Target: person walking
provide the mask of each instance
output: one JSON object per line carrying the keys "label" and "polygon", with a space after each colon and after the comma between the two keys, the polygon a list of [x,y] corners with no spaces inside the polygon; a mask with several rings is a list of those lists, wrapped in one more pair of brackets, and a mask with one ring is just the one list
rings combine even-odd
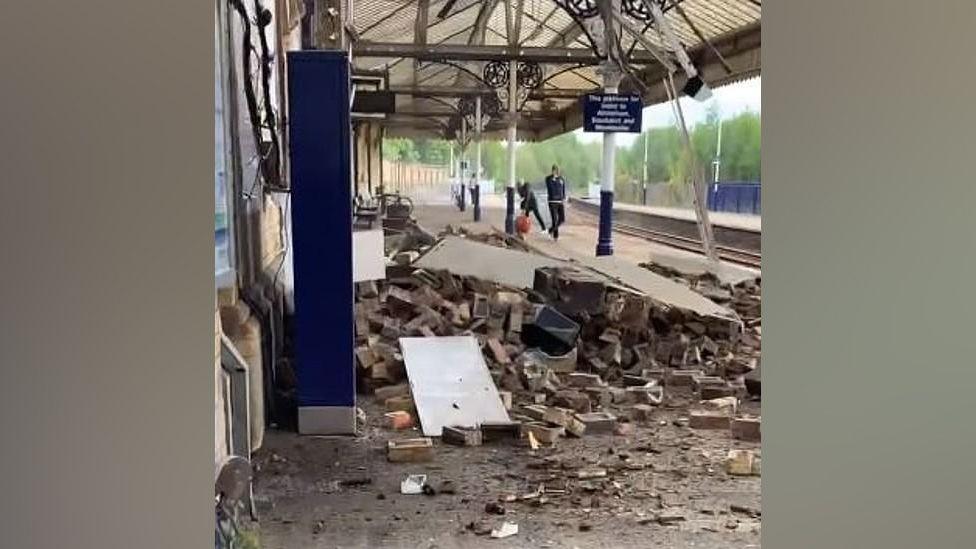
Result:
{"label": "person walking", "polygon": [[522,180],[517,188],[521,199],[520,209],[527,217],[531,212],[535,216],[543,232],[547,230],[538,207],[537,198],[526,181]]}
{"label": "person walking", "polygon": [[560,174],[558,166],[554,164],[550,175],[545,180],[547,191],[551,225],[549,231],[554,240],[558,240],[559,234],[558,228],[565,220],[565,213],[564,204],[566,197],[565,182]]}

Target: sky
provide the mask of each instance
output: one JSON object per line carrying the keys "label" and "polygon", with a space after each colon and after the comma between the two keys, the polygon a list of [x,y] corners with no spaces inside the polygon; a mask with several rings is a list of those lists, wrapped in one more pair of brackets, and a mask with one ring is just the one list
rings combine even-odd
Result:
{"label": "sky", "polygon": [[[689,127],[704,119],[708,108],[713,104],[717,105],[721,119],[730,118],[746,110],[761,112],[761,76],[722,87],[713,90],[713,96],[705,102],[699,102],[687,97],[679,99],[686,121]],[[642,129],[670,126],[676,124],[670,104],[663,103],[644,108],[642,118]],[[600,133],[586,133],[580,128],[574,132],[581,141],[586,142],[600,141],[602,138]],[[617,146],[628,146],[636,140],[639,134],[617,133]]]}

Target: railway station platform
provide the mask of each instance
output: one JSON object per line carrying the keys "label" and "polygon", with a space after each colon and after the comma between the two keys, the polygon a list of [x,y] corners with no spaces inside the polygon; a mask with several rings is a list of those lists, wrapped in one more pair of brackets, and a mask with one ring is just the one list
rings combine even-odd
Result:
{"label": "railway station platform", "polygon": [[[434,188],[412,197],[415,204],[414,215],[419,223],[430,231],[437,233],[449,225],[477,231],[504,230],[505,206],[504,195],[490,195],[484,198],[482,204],[482,220],[476,224],[473,220],[473,211],[471,205],[463,212],[451,203],[448,191]],[[594,254],[599,230],[594,220],[570,207],[566,213],[566,221],[560,228],[560,237],[557,242],[541,230],[533,217],[533,230],[527,237],[527,243],[546,255],[562,259],[568,259],[574,256],[590,256]],[[651,262],[693,275],[705,274],[709,265],[703,255],[644,240],[639,237],[614,231],[614,257],[636,264]],[[761,276],[761,270],[722,261],[716,274],[724,283],[735,284]],[[543,214],[548,227],[548,216]]]}
{"label": "railway station platform", "polygon": [[[709,211],[709,218],[713,226],[722,227],[744,231],[761,232],[761,216],[757,215]],[[695,222],[696,220],[694,210],[681,208],[636,205],[632,204],[618,203],[613,205],[615,211],[624,211]],[[583,198],[579,200],[599,206],[599,198]]]}

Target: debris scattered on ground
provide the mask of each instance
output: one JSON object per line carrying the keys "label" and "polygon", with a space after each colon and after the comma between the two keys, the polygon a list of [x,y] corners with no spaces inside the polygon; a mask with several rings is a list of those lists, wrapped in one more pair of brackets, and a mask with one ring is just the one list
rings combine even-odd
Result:
{"label": "debris scattered on ground", "polygon": [[498,515],[503,515],[506,513],[506,509],[503,506],[496,502],[488,502],[485,507],[485,512],[489,514]]}
{"label": "debris scattered on ground", "polygon": [[427,475],[418,474],[416,475],[410,475],[401,482],[400,493],[406,495],[411,495],[422,494],[427,483]]}
{"label": "debris scattered on ground", "polygon": [[500,539],[509,537],[517,534],[519,530],[517,523],[505,522],[498,528],[492,530],[490,536],[493,538]]}
{"label": "debris scattered on ground", "polygon": [[387,420],[387,427],[394,430],[399,430],[412,428],[414,425],[412,415],[408,412],[400,410],[400,411],[389,412],[383,415]]}
{"label": "debris scattered on ground", "polygon": [[433,444],[430,438],[413,438],[411,439],[403,439],[389,440],[387,446],[387,456],[389,461],[394,462],[421,462],[433,459]]}
{"label": "debris scattered on ground", "polygon": [[756,442],[761,442],[761,419],[758,417],[740,417],[732,420],[731,427],[732,434],[734,438],[741,440]]}
{"label": "debris scattered on ground", "polygon": [[730,450],[726,459],[726,469],[728,474],[738,476],[746,476],[758,474],[758,460],[753,452],[749,450],[734,449]]}
{"label": "debris scattered on ground", "polygon": [[[761,350],[761,280],[726,286],[710,275],[690,276],[653,265],[642,267],[681,283],[738,314],[740,323],[669,307],[636,290],[618,284],[583,265],[576,267],[557,266],[516,240],[499,233],[475,234],[450,228],[446,233],[492,246],[536,255],[538,266],[529,268],[531,278],[499,264],[481,279],[468,264],[465,277],[441,268],[445,258],[427,261],[423,258],[438,240],[399,237],[391,248],[398,263],[385,280],[356,286],[356,357],[359,391],[373,396],[386,410],[384,426],[392,430],[423,427],[425,434],[441,437],[441,443],[465,447],[516,443],[525,449],[528,470],[537,470],[530,492],[507,492],[499,501],[538,506],[558,501],[575,502],[586,512],[624,494],[662,502],[662,494],[627,482],[628,471],[650,470],[679,482],[691,466],[714,475],[715,455],[702,454],[695,437],[724,435],[731,441],[760,442],[758,404],[746,402],[759,399],[759,365]],[[433,346],[425,373],[454,384],[450,396],[411,374],[408,382],[403,341],[450,338],[469,339],[488,377],[484,387],[507,416],[486,420],[459,419],[484,397],[481,389],[470,389],[473,374]],[[559,461],[560,440],[568,437],[592,441],[606,438],[612,460]],[[436,448],[430,438],[389,440],[386,453],[392,462],[430,461]],[[758,475],[760,459],[750,450],[733,449],[723,461],[729,475]],[[639,514],[638,523],[674,524],[686,520],[685,512],[660,503],[654,516]],[[438,433],[428,433],[423,412],[425,391],[439,399]],[[518,532],[518,525],[509,522],[493,530],[482,520],[466,524],[476,534],[506,537]],[[648,428],[673,431],[669,438],[641,441],[622,442]],[[670,447],[682,451],[680,463],[657,463],[653,458]],[[415,493],[455,493],[453,484],[431,486],[423,482]],[[506,508],[493,500],[484,508],[487,514],[503,514]],[[526,287],[514,287],[498,280],[526,280]]]}

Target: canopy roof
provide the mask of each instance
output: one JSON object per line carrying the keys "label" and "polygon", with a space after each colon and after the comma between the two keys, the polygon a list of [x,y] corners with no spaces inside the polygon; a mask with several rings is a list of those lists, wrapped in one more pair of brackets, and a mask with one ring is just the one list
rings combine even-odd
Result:
{"label": "canopy roof", "polygon": [[[594,24],[598,33],[603,23],[595,13],[597,0],[355,0],[352,22],[356,39],[352,48],[355,74],[381,79],[396,96],[396,112],[384,119],[387,135],[456,138],[460,124],[459,110],[471,116],[475,97],[481,95],[488,137],[503,137],[508,100],[507,78],[511,59],[519,62],[519,140],[541,140],[583,125],[579,97],[600,88],[599,64],[605,60],[602,44],[594,45]],[[713,88],[760,74],[760,2],[756,0],[655,0],[705,81]],[[620,92],[641,93],[647,106],[668,99],[661,80],[668,72],[644,43],[621,31],[620,43],[643,86],[626,77],[621,83]],[[654,49],[667,50],[653,21],[648,18],[642,0],[614,0],[620,7],[621,18]],[[675,85],[682,86],[685,77],[679,69]]]}

